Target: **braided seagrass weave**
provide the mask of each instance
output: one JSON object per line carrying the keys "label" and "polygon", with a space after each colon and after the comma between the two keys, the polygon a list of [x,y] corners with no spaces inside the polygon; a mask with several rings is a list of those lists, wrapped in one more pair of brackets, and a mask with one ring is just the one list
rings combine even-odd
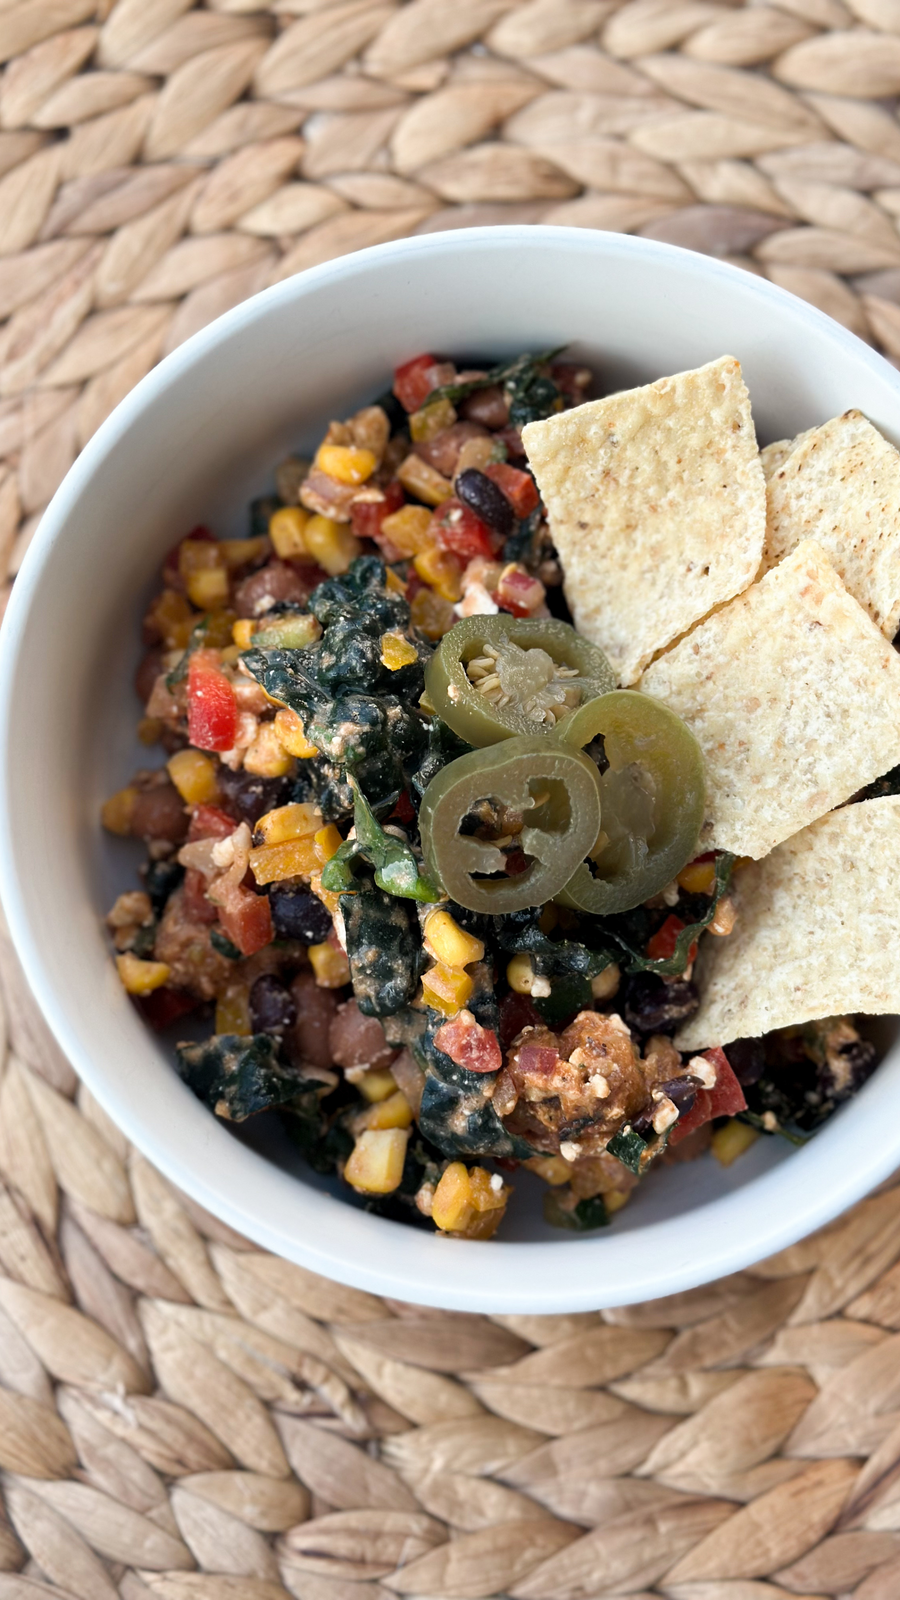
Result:
{"label": "braided seagrass weave", "polygon": [[[388,1600],[394,1595],[562,1600],[661,1595],[677,1600],[786,1600],[790,1596],[898,1600],[900,1567],[900,1186],[880,1192],[831,1229],[751,1272],[658,1304],[598,1315],[494,1319],[425,1312],[338,1287],[257,1251],[175,1192],[125,1142],[82,1088],[45,1030],[5,943],[0,952],[8,1021],[0,1035],[0,1600]],[[120,398],[168,349],[245,296],[304,267],[377,241],[478,222],[552,221],[640,233],[724,256],[809,298],[900,362],[900,0],[787,0],[746,6],[702,0],[284,0],[265,8],[250,0],[0,0],[0,576],[15,573],[42,510],[80,448]]]}

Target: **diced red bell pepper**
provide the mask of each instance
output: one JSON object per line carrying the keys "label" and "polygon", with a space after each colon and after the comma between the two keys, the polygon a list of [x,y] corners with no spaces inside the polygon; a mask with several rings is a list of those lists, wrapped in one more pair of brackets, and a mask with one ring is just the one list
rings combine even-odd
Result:
{"label": "diced red bell pepper", "polygon": [[501,574],[495,596],[496,601],[501,608],[518,617],[526,617],[532,614],[544,601],[546,594],[544,585],[516,563],[507,567]]}
{"label": "diced red bell pepper", "polygon": [[698,1089],[694,1103],[690,1111],[681,1115],[670,1133],[669,1144],[676,1145],[697,1129],[717,1117],[732,1116],[746,1109],[747,1102],[743,1090],[722,1050],[717,1048],[703,1052],[703,1058],[715,1066],[717,1075],[715,1087],[710,1090]]}
{"label": "diced red bell pepper", "polygon": [[521,519],[530,515],[539,504],[539,494],[534,480],[529,473],[521,471],[503,462],[487,464],[485,474],[499,487],[511,504],[517,517]]}
{"label": "diced red bell pepper", "polygon": [[439,505],[433,513],[429,531],[434,535],[442,547],[466,562],[479,557],[492,558],[496,547],[491,531],[472,509],[454,496]]}
{"label": "diced red bell pepper", "polygon": [[191,744],[198,749],[213,751],[228,750],[233,747],[237,733],[238,717],[237,701],[231,683],[217,665],[217,652],[196,649],[191,655],[188,668],[188,736]]}
{"label": "diced red bell pepper", "polygon": [[[670,914],[648,942],[645,953],[649,960],[667,960],[674,956],[678,937],[687,925],[680,918]],[[690,965],[696,957],[698,946],[696,940],[691,944],[685,965]]]}
{"label": "diced red bell pepper", "polygon": [[496,1032],[482,1027],[470,1012],[462,1010],[456,1017],[442,1025],[435,1034],[433,1043],[457,1065],[469,1071],[480,1073],[497,1072],[502,1064],[502,1054]]}
{"label": "diced red bell pepper", "polygon": [[145,1021],[157,1032],[161,1032],[185,1015],[195,1010],[201,1003],[199,999],[185,991],[163,986],[143,996],[131,996],[132,1000]]}
{"label": "diced red bell pepper", "polygon": [[218,908],[212,904],[206,896],[206,880],[203,874],[195,869],[187,869],[185,876],[183,890],[183,904],[185,916],[192,922],[211,925],[218,919]]}
{"label": "diced red bell pepper", "polygon": [[228,905],[219,907],[219,921],[223,931],[244,957],[254,954],[272,941],[274,933],[268,896],[255,894],[252,890],[240,885],[231,890],[228,897]]}
{"label": "diced red bell pepper", "polygon": [[516,1037],[527,1027],[535,1027],[543,1025],[541,1017],[529,996],[511,991],[501,1003],[499,1033],[502,1049],[507,1049]]}
{"label": "diced red bell pepper", "polygon": [[426,352],[397,367],[394,372],[393,393],[409,413],[419,410],[434,389],[452,381],[455,375],[455,368],[449,363],[438,362],[434,356]]}
{"label": "diced red bell pepper", "polygon": [[220,840],[229,837],[238,825],[224,810],[210,805],[198,804],[193,807],[188,834],[188,843],[208,839]]}
{"label": "diced red bell pepper", "polygon": [[404,489],[397,479],[393,479],[382,489],[383,499],[376,501],[353,501],[350,507],[352,532],[359,538],[378,541],[383,520],[401,508],[405,500]]}

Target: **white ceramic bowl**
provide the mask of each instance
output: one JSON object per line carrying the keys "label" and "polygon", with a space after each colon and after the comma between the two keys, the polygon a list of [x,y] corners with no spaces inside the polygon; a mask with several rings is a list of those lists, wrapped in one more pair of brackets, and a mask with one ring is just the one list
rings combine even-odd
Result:
{"label": "white ceramic bowl", "polygon": [[314,1270],[366,1289],[436,1306],[496,1312],[555,1312],[620,1304],[668,1294],[747,1266],[828,1221],[900,1165],[900,1049],[891,1049],[873,1081],[802,1151],[765,1139],[728,1171],[709,1158],[654,1173],[608,1231],[580,1238],[558,1233],[541,1222],[536,1179],[521,1181],[501,1238],[488,1245],[450,1240],[367,1215],[305,1169],[258,1122],[239,1138],[194,1099],[120,989],[101,919],[117,890],[132,884],[139,849],[101,835],[98,806],[147,756],[133,739],[138,707],[130,682],[139,651],[139,619],[163,553],[201,518],[223,535],[245,530],[247,501],[269,484],[273,465],[292,447],[313,448],[324,424],[379,393],[394,365],[426,348],[469,356],[498,356],[573,342],[608,391],[690,368],[728,351],[742,361],[762,442],[789,435],[856,405],[896,442],[900,437],[900,375],[837,323],[769,283],[714,260],[642,239],[570,229],[508,227],[444,233],[377,247],[309,271],[247,302],[190,340],[145,378],[93,438],[53,499],[17,581],[0,643],[0,868],[4,903],[27,975],[59,1043],[96,1097],[133,1142],[187,1193],[259,1244]]}

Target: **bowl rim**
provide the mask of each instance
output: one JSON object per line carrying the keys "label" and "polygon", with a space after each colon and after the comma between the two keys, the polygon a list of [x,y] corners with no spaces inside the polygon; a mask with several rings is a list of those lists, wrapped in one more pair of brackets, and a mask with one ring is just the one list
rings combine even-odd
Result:
{"label": "bowl rim", "polygon": [[[16,579],[0,635],[0,750],[7,756],[0,792],[0,883],[10,931],[29,986],[59,1046],[95,1098],[107,1111],[115,1100],[114,1120],[132,1144],[189,1196],[263,1249],[354,1287],[432,1306],[469,1311],[553,1313],[632,1303],[676,1293],[753,1265],[828,1223],[879,1184],[900,1166],[900,1121],[893,1136],[881,1118],[876,1142],[854,1125],[840,1133],[838,1118],[807,1147],[749,1184],[692,1209],[688,1234],[704,1217],[712,1233],[700,1263],[677,1239],[678,1214],[620,1236],[606,1235],[524,1243],[493,1241],[490,1254],[497,1266],[507,1256],[521,1263],[522,1287],[496,1286],[496,1275],[478,1271],[486,1264],[480,1244],[457,1241],[452,1250],[434,1243],[435,1237],[409,1228],[405,1263],[392,1250],[390,1265],[379,1264],[376,1250],[353,1247],[335,1255],[333,1229],[327,1252],[248,1208],[224,1176],[217,1184],[158,1145],[122,1098],[116,1097],[80,1042],[44,965],[38,934],[29,910],[27,887],[17,868],[10,804],[14,765],[9,759],[13,683],[31,608],[73,505],[148,405],[164,395],[204,355],[273,307],[297,303],[326,283],[337,284],[365,275],[371,264],[493,248],[498,252],[561,249],[657,262],[663,270],[690,271],[737,286],[751,300],[786,304],[794,317],[852,355],[895,389],[900,432],[900,373],[850,331],[798,297],[727,262],[654,240],[572,227],[508,224],[434,233],[387,242],[315,266],[248,299],[203,328],[156,365],[118,405],[85,446],[47,506]],[[756,1184],[767,1184],[766,1219],[748,1236],[728,1230],[730,1222],[738,1223]],[[639,1240],[648,1233],[665,1240],[664,1265],[649,1276],[640,1266]],[[820,1181],[790,1182],[790,1171],[800,1166],[808,1181],[818,1167]],[[335,1201],[348,1213],[347,1237],[359,1235],[348,1219],[366,1215]],[[602,1280],[614,1262],[615,1293],[605,1292]],[[835,1133],[840,1140],[842,1160],[831,1158]],[[324,1198],[311,1188],[305,1190],[314,1204]],[[243,1151],[270,1168],[263,1157]]]}

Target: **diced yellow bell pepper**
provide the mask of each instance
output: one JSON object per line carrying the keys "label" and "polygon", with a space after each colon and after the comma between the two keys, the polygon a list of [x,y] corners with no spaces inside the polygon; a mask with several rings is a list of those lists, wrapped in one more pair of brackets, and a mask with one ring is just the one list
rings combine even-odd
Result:
{"label": "diced yellow bell pepper", "polygon": [[245,650],[251,647],[253,632],[257,624],[251,618],[240,618],[233,623],[232,636],[234,644],[241,650]]}
{"label": "diced yellow bell pepper", "polygon": [[319,944],[310,945],[307,952],[314,974],[317,986],[325,988],[339,988],[350,982],[349,961],[344,951],[329,941],[325,941]]}
{"label": "diced yellow bell pepper", "polygon": [[373,1129],[396,1128],[409,1128],[413,1121],[412,1111],[408,1101],[399,1089],[387,1098],[374,1106],[366,1115],[366,1127]]}
{"label": "diced yellow bell pepper", "polygon": [[410,603],[411,623],[428,638],[434,641],[440,640],[454,625],[457,620],[452,604],[443,599],[431,588],[422,588],[415,594]]}
{"label": "diced yellow bell pepper", "polygon": [[425,921],[424,936],[428,947],[436,960],[451,968],[461,968],[484,959],[485,947],[483,942],[462,930],[447,910],[437,910],[430,913]]}
{"label": "diced yellow bell pepper", "polygon": [[403,1174],[409,1130],[402,1128],[367,1129],[360,1136],[344,1168],[344,1177],[351,1186],[363,1193],[384,1194],[393,1192],[399,1185]]}
{"label": "diced yellow bell pepper", "polygon": [[427,505],[437,506],[453,496],[453,487],[451,482],[416,454],[412,453],[406,457],[397,470],[397,478],[406,490]]}
{"label": "diced yellow bell pepper", "polygon": [[253,775],[265,777],[278,777],[287,775],[293,770],[294,758],[286,751],[279,738],[273,722],[261,724],[256,737],[247,750],[244,757],[244,769]]}
{"label": "diced yellow bell pepper", "polygon": [[405,557],[412,557],[429,543],[429,532],[432,514],[426,507],[407,504],[384,518],[381,525],[381,534]]}
{"label": "diced yellow bell pepper", "polygon": [[305,527],[305,539],[309,553],[327,573],[333,576],[346,572],[354,560],[361,554],[362,546],[347,523],[340,523],[321,515],[312,515]]}
{"label": "diced yellow bell pepper", "polygon": [[312,836],[307,836],[270,844],[264,844],[249,851],[249,864],[257,884],[261,886],[287,878],[307,874],[319,866]]}
{"label": "diced yellow bell pepper", "polygon": [[172,589],[165,589],[152,604],[147,615],[148,624],[159,630],[165,649],[183,649],[187,645],[196,617],[184,595]]}
{"label": "diced yellow bell pepper", "polygon": [[340,907],[340,899],[339,895],[322,887],[321,878],[321,871],[317,871],[310,874],[309,882],[311,891],[318,897],[334,919]]}
{"label": "diced yellow bell pepper", "polygon": [[422,976],[423,994],[426,1004],[450,1017],[454,1016],[467,1002],[473,992],[474,981],[463,969],[453,969],[438,963]]}
{"label": "diced yellow bell pepper", "polygon": [[165,984],[170,976],[170,966],[165,963],[140,959],[129,952],[116,956],[116,964],[119,976],[126,991],[130,994],[140,996],[146,995]]}
{"label": "diced yellow bell pepper", "polygon": [[418,658],[416,649],[413,643],[400,633],[388,632],[381,637],[381,662],[389,671],[396,671],[407,665],[414,664]]}
{"label": "diced yellow bell pepper", "polygon": [[105,803],[101,810],[101,821],[104,828],[115,835],[126,837],[130,835],[131,821],[138,795],[138,790],[130,785],[113,794]]}
{"label": "diced yellow bell pepper", "polygon": [[445,1169],[434,1194],[431,1216],[436,1226],[443,1231],[463,1234],[469,1237],[488,1237],[500,1220],[491,1218],[492,1227],[480,1221],[485,1215],[504,1211],[511,1190],[501,1183],[498,1188],[492,1184],[491,1176],[484,1168],[476,1167],[469,1171],[462,1162],[453,1162]]}
{"label": "diced yellow bell pepper", "polygon": [[249,1003],[249,990],[245,984],[232,984],[217,998],[215,1014],[215,1034],[233,1034],[244,1037],[251,1036],[253,1031]]}
{"label": "diced yellow bell pepper", "polygon": [[265,535],[240,539],[219,540],[217,547],[227,568],[234,569],[263,559],[268,552],[269,547]]}
{"label": "diced yellow bell pepper", "polygon": [[279,710],[274,720],[275,731],[282,746],[292,756],[303,759],[310,759],[319,755],[318,748],[306,738],[302,721],[295,711],[285,707]]}
{"label": "diced yellow bell pepper", "polygon": [[344,842],[335,824],[329,824],[324,827],[318,829],[314,836],[314,844],[319,863],[324,866],[334,855]]}
{"label": "diced yellow bell pepper", "polygon": [[300,558],[308,554],[305,538],[305,530],[310,514],[298,505],[287,505],[274,512],[269,522],[269,536],[277,555],[282,559]]}
{"label": "diced yellow bell pepper", "polygon": [[356,486],[363,484],[371,475],[378,464],[378,459],[373,451],[355,446],[325,445],[320,447],[315,460],[315,465],[328,476],[345,485]]}
{"label": "diced yellow bell pepper", "polygon": [[408,421],[411,437],[414,442],[418,443],[430,441],[439,433],[450,427],[457,419],[457,414],[451,402],[445,398],[433,402],[410,415]]}
{"label": "diced yellow bell pepper", "polygon": [[322,822],[321,811],[314,804],[294,802],[274,809],[259,817],[254,830],[254,841],[262,845],[271,846],[294,840],[306,838],[316,833]]}
{"label": "diced yellow bell pepper", "polygon": [[747,1151],[760,1136],[758,1131],[748,1124],[733,1117],[712,1134],[711,1147],[714,1155],[721,1165],[727,1167]]}
{"label": "diced yellow bell pepper", "polygon": [[679,885],[685,892],[693,894],[702,893],[711,893],[715,883],[716,865],[714,861],[700,861],[690,863],[678,874],[677,881]]}
{"label": "diced yellow bell pepper", "polygon": [[212,611],[221,606],[227,601],[229,593],[229,581],[227,569],[223,567],[200,568],[185,579],[188,596],[192,603],[201,610]]}
{"label": "diced yellow bell pepper", "polygon": [[207,755],[193,748],[186,748],[174,753],[167,763],[167,769],[174,785],[187,805],[212,803],[218,793],[215,762]]}
{"label": "diced yellow bell pepper", "polygon": [[178,550],[178,570],[182,579],[187,580],[191,575],[200,571],[213,569],[224,566],[224,560],[218,540],[197,540],[186,538],[181,543]]}
{"label": "diced yellow bell pepper", "polygon": [[389,1070],[370,1069],[359,1079],[355,1085],[360,1091],[364,1098],[372,1104],[383,1102],[390,1098],[397,1090],[397,1084]]}
{"label": "diced yellow bell pepper", "polygon": [[438,544],[433,544],[420,551],[414,558],[414,567],[422,581],[432,587],[441,598],[455,604],[462,596],[461,570],[459,562],[450,552],[443,550]]}
{"label": "diced yellow bell pepper", "polygon": [[406,595],[406,585],[393,568],[389,567],[386,570],[385,588],[388,592]]}

